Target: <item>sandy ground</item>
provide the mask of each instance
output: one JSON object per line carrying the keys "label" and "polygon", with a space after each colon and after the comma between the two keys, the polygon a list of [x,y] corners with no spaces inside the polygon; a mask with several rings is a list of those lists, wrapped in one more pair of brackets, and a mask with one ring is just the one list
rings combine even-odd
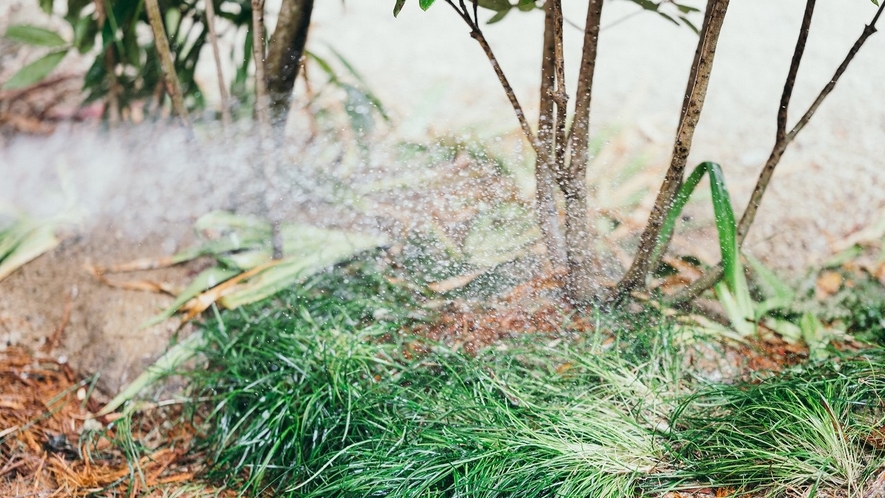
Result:
{"label": "sandy ground", "polygon": [[[104,263],[167,254],[188,244],[192,220],[211,209],[244,207],[254,195],[246,158],[233,146],[221,148],[214,154],[187,152],[174,135],[140,136],[107,141],[83,131],[46,138],[18,138],[0,148],[0,201],[35,215],[52,214],[61,204],[55,170],[59,164],[72,170],[87,217],[65,244],[0,283],[0,344],[22,343],[36,349],[60,325],[67,298],[73,303],[70,320],[55,355],[64,355],[78,371],[103,371],[103,387],[114,391],[151,361],[166,347],[175,324],[138,331],[138,325],[169,301],[163,296],[108,288],[95,282],[83,269],[85,262]],[[885,216],[882,133],[885,129],[885,99],[877,97],[876,85],[885,79],[885,34],[872,37],[813,121],[786,154],[748,242],[749,251],[792,272],[831,253],[831,243]],[[310,47],[318,53],[333,45],[360,70],[384,103],[393,110],[398,134],[421,137],[431,132],[479,130],[482,134],[510,133],[516,121],[481,52],[454,14],[442,1],[425,14],[411,0],[398,19],[391,18],[392,1],[319,2]],[[744,0],[733,4],[720,45],[706,109],[690,161],[717,160],[724,165],[738,207],[744,203],[773,140],[777,105],[804,3],[799,0]],[[594,132],[617,127],[638,131],[640,152],[650,156],[649,171],[663,170],[696,40],[694,34],[647,13],[603,30],[593,115]],[[793,104],[792,123],[815,96],[875,11],[866,0],[820,0]],[[541,15],[513,13],[507,21],[487,28],[488,35],[529,114],[534,114]],[[15,9],[22,1],[0,4],[0,19],[28,22],[34,19],[34,9]],[[627,15],[635,8],[626,1],[613,1],[605,7],[604,26]],[[182,267],[150,277],[180,283],[193,273],[195,267]],[[582,2],[569,1],[565,15],[574,22],[583,19]],[[566,50],[577,58],[581,33],[569,29]],[[622,164],[614,159],[597,161],[594,167],[603,170]],[[4,62],[25,60],[27,53],[2,54]],[[298,205],[310,212],[312,199],[299,198]],[[715,247],[713,241],[697,239],[686,243]],[[325,163],[304,157],[305,167]]]}

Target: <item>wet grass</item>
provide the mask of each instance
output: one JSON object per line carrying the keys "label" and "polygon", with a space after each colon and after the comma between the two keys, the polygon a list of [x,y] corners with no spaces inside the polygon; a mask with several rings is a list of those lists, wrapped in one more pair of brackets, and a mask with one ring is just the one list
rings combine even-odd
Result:
{"label": "wet grass", "polygon": [[661,494],[668,490],[719,487],[774,496],[830,490],[857,497],[882,463],[879,427],[883,426],[885,351],[875,349],[743,383],[713,384],[695,376],[686,358],[693,345],[677,341],[669,323],[651,313],[630,319],[598,315],[592,333],[563,332],[562,337],[526,335],[472,355],[417,339],[409,333],[420,299],[363,266],[353,265],[319,276],[304,287],[284,293],[272,301],[222,313],[206,323],[205,367],[192,372],[192,397],[211,400],[203,408],[213,477],[249,495],[298,496],[426,496],[467,497],[532,496],[607,497]]}

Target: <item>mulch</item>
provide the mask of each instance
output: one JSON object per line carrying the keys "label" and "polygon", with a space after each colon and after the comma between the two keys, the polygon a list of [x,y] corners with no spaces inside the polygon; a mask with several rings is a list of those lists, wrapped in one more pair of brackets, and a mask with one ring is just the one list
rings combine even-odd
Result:
{"label": "mulch", "polygon": [[114,414],[98,419],[92,417],[107,400],[93,388],[94,379],[79,376],[61,360],[43,355],[34,355],[16,346],[0,352],[0,496],[60,496],[67,497],[90,496],[168,496],[171,491],[187,486],[186,496],[227,496],[233,493],[215,488],[195,478],[205,466],[203,456],[193,450],[197,430],[181,413],[180,407],[148,408],[131,417]]}

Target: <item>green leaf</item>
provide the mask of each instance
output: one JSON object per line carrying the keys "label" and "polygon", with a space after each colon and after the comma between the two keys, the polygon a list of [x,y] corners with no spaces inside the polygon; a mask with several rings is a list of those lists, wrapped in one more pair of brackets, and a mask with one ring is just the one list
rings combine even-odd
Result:
{"label": "green leaf", "polygon": [[197,331],[171,348],[153,364],[127,386],[95,415],[99,417],[109,414],[138,395],[138,393],[175,369],[194,356],[199,349],[204,345],[203,331]]}
{"label": "green leaf", "polygon": [[505,10],[509,10],[512,6],[509,0],[479,0],[479,5],[480,7],[498,12]]}
{"label": "green leaf", "polygon": [[656,3],[650,0],[631,0],[635,3],[641,7],[646,10],[653,11],[657,12],[659,8],[659,4]]}
{"label": "green leaf", "polygon": [[755,277],[754,280],[761,289],[765,295],[766,299],[758,305],[755,311],[757,320],[772,310],[787,308],[793,301],[795,297],[795,291],[782,280],[775,275],[773,271],[768,268],[757,259],[749,255],[745,255],[746,260],[748,261]]}
{"label": "green leaf", "polygon": [[95,46],[95,39],[99,28],[97,22],[89,16],[85,16],[72,22],[72,26],[74,30],[74,37],[73,46],[82,54],[89,52]]}
{"label": "green leaf", "polygon": [[4,36],[8,39],[21,43],[35,46],[52,47],[64,46],[67,43],[59,34],[54,31],[30,25],[13,25],[8,28]]}
{"label": "green leaf", "polygon": [[336,50],[333,47],[329,46],[330,50],[348,71],[361,85],[361,90],[370,101],[377,112],[381,115],[384,120],[389,122],[390,118],[380,100],[371,90],[369,86],[362,76],[343,55]]}
{"label": "green leaf", "polygon": [[435,0],[419,0],[419,7],[424,11],[428,10]]}
{"label": "green leaf", "polygon": [[662,17],[667,20],[678,26],[679,22],[675,19],[669,15],[663,12],[658,11],[657,13]]}
{"label": "green leaf", "polygon": [[688,14],[694,12],[700,12],[700,9],[697,8],[692,6],[680,4],[678,4],[674,2],[674,4],[678,9],[681,13]]}
{"label": "green leaf", "polygon": [[491,17],[487,23],[488,24],[493,24],[498,22],[504,19],[504,18],[510,11],[510,9],[506,9],[504,10],[498,11],[492,18]]}
{"label": "green leaf", "polygon": [[293,224],[283,226],[284,252],[287,256],[276,265],[266,269],[234,288],[232,292],[222,297],[219,302],[222,306],[231,309],[269,297],[281,290],[291,286],[309,276],[349,258],[362,251],[377,247],[386,243],[385,239],[370,235],[323,229],[306,225]]}
{"label": "green leaf", "polygon": [[27,87],[42,80],[54,70],[66,55],[67,51],[63,50],[61,51],[53,52],[29,64],[22,68],[9,79],[2,87],[5,90],[9,90]]}
{"label": "green leaf", "polygon": [[352,85],[346,84],[339,85],[345,90],[346,97],[345,102],[345,109],[350,119],[351,127],[354,132],[357,136],[363,136],[371,132],[374,127],[374,121],[372,117],[372,113],[373,105],[370,98],[360,89]]}
{"label": "green leaf", "polygon": [[394,17],[398,16],[405,3],[405,0],[397,0],[394,7],[393,12]]}
{"label": "green leaf", "polygon": [[799,323],[799,328],[801,329],[802,337],[809,349],[809,355],[812,359],[819,360],[826,358],[828,355],[826,348],[830,341],[830,335],[826,331],[822,323],[816,316],[811,313],[806,312],[801,317]]}
{"label": "green leaf", "polygon": [[53,0],[39,0],[39,5],[40,7],[44,12],[48,14],[52,14],[53,6]]}
{"label": "green leaf", "polygon": [[875,6],[879,6],[879,4],[878,0],[871,0],[871,1]]}
{"label": "green leaf", "polygon": [[536,5],[534,0],[520,0],[517,6],[518,10],[525,12],[529,12],[535,9]]}
{"label": "green leaf", "polygon": [[724,180],[724,175],[719,165],[712,162],[704,162],[697,166],[678,191],[671,208],[662,226],[658,244],[655,250],[655,259],[659,256],[663,243],[671,237],[677,220],[689,198],[699,183],[705,173],[709,174],[712,198],[721,254],[724,268],[724,280],[714,288],[736,330],[744,336],[755,331],[755,326],[749,321],[755,319],[753,302],[750,296],[737,242],[737,232],[734,214]]}
{"label": "green leaf", "polygon": [[[55,228],[54,223],[45,223],[26,231],[14,240],[14,247],[8,251],[4,251],[0,260],[0,281],[10,274],[25,264],[56,247],[60,241],[54,236]],[[8,232],[3,232],[3,238],[7,237]]]}
{"label": "green leaf", "polygon": [[680,16],[679,19],[687,26],[698,35],[700,34],[699,28],[685,16]]}
{"label": "green leaf", "polygon": [[305,50],[305,54],[310,58],[314,60],[327,75],[330,79],[330,83],[339,84],[339,80],[336,72],[326,60],[312,52]]}

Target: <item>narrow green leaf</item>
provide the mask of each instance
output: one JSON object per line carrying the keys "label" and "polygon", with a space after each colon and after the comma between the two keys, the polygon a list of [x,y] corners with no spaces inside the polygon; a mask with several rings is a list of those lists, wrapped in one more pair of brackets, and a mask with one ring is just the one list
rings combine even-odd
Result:
{"label": "narrow green leaf", "polygon": [[657,12],[660,16],[678,26],[679,22],[671,16],[663,12],[657,11]]}
{"label": "narrow green leaf", "polygon": [[263,271],[237,287],[235,291],[221,298],[218,303],[227,308],[234,308],[269,297],[279,291],[296,283],[309,276],[349,258],[359,252],[383,245],[385,241],[375,236],[342,232],[303,225],[290,225],[283,228],[284,247],[287,257],[278,264]]}
{"label": "narrow green leaf", "polygon": [[308,57],[314,60],[327,75],[329,78],[331,83],[339,84],[339,79],[335,71],[327,61],[323,58],[310,51],[305,50],[305,53]]}
{"label": "narrow green leaf", "polygon": [[396,0],[395,6],[394,7],[393,12],[394,18],[398,16],[405,3],[405,0]]}
{"label": "narrow green leaf", "polygon": [[67,50],[50,53],[23,67],[10,78],[1,88],[9,90],[27,87],[42,80],[52,72],[65,57]]}
{"label": "narrow green leaf", "polygon": [[705,162],[696,167],[685,181],[675,197],[669,213],[662,226],[658,244],[655,249],[654,259],[658,259],[664,241],[669,240],[675,228],[676,223],[692,193],[706,172]]}
{"label": "narrow green leaf", "polygon": [[424,11],[428,10],[435,0],[419,0],[419,7]]}
{"label": "narrow green leaf", "polygon": [[795,297],[795,291],[757,259],[746,254],[745,257],[749,263],[755,277],[754,281],[759,285],[765,295],[766,299],[758,305],[755,311],[757,320],[772,310],[786,308],[792,303]]}
{"label": "narrow green leaf", "polygon": [[536,5],[534,0],[520,0],[517,6],[518,10],[525,12],[529,12],[535,9]]}
{"label": "narrow green leaf", "polygon": [[724,175],[718,163],[705,162],[710,178],[711,191],[723,265],[725,281],[735,296],[743,320],[754,319],[753,305],[741,260],[741,256],[737,240],[737,227],[733,210],[724,180]]}
{"label": "narrow green leaf", "polygon": [[98,34],[98,23],[89,16],[84,16],[71,23],[74,30],[74,37],[73,46],[82,54],[89,52],[94,47],[96,35]]}
{"label": "narrow green leaf", "polygon": [[509,10],[512,6],[509,0],[479,0],[479,6],[486,9],[491,10],[498,12],[505,10]]}
{"label": "narrow green leaf", "polygon": [[170,349],[127,386],[95,415],[99,417],[109,414],[139,394],[142,390],[169,373],[194,356],[199,349],[205,344],[202,331],[197,331]]}
{"label": "narrow green leaf", "polygon": [[793,323],[787,320],[779,318],[767,317],[764,321],[765,326],[779,334],[785,341],[791,344],[799,343],[802,339],[802,332],[800,327]]}
{"label": "narrow green leaf", "polygon": [[668,240],[674,231],[676,221],[681,214],[686,203],[705,173],[709,173],[715,218],[724,270],[724,284],[716,287],[716,291],[736,330],[743,334],[752,333],[750,320],[755,318],[753,304],[741,261],[737,239],[735,218],[721,168],[717,163],[705,162],[697,166],[685,181],[674,199],[673,205],[662,226],[658,245],[655,249],[655,257],[659,256],[664,241]]}
{"label": "narrow green leaf", "polygon": [[717,163],[705,162],[707,168],[710,176],[710,183],[714,208],[716,226],[719,236],[720,249],[723,261],[725,279],[734,291],[735,275],[740,264],[740,256],[736,236],[736,223],[728,192],[725,186],[723,172]]}
{"label": "narrow green leaf", "polygon": [[824,359],[828,355],[826,348],[830,341],[830,337],[827,333],[822,323],[814,314],[806,312],[801,317],[799,323],[799,327],[802,333],[802,338],[808,347],[810,357],[817,360]]}
{"label": "narrow green leaf", "polygon": [[4,36],[8,39],[21,43],[35,46],[52,47],[64,46],[67,43],[57,32],[39,27],[28,25],[13,25],[8,28]]}
{"label": "narrow green leaf", "polygon": [[674,4],[678,9],[681,13],[688,14],[694,12],[700,12],[700,9],[697,8],[692,6],[680,4],[678,4],[674,2]]}
{"label": "narrow green leaf", "polygon": [[351,63],[339,52],[334,47],[330,46],[328,48],[348,71],[361,85],[361,90],[365,96],[372,104],[376,111],[382,116],[385,121],[390,121],[390,118],[381,102],[370,88],[367,82]]}
{"label": "narrow green leaf", "polygon": [[493,24],[498,22],[504,19],[508,13],[509,13],[510,9],[505,9],[497,12],[493,17],[488,20],[487,24]]}
{"label": "narrow green leaf", "polygon": [[699,28],[685,16],[680,16],[679,19],[687,26],[698,35],[700,34]]}
{"label": "narrow green leaf", "polygon": [[16,245],[0,262],[0,280],[2,280],[16,270],[32,260],[56,247],[60,243],[54,234],[55,230],[55,223],[46,223],[35,228],[20,239]]}

